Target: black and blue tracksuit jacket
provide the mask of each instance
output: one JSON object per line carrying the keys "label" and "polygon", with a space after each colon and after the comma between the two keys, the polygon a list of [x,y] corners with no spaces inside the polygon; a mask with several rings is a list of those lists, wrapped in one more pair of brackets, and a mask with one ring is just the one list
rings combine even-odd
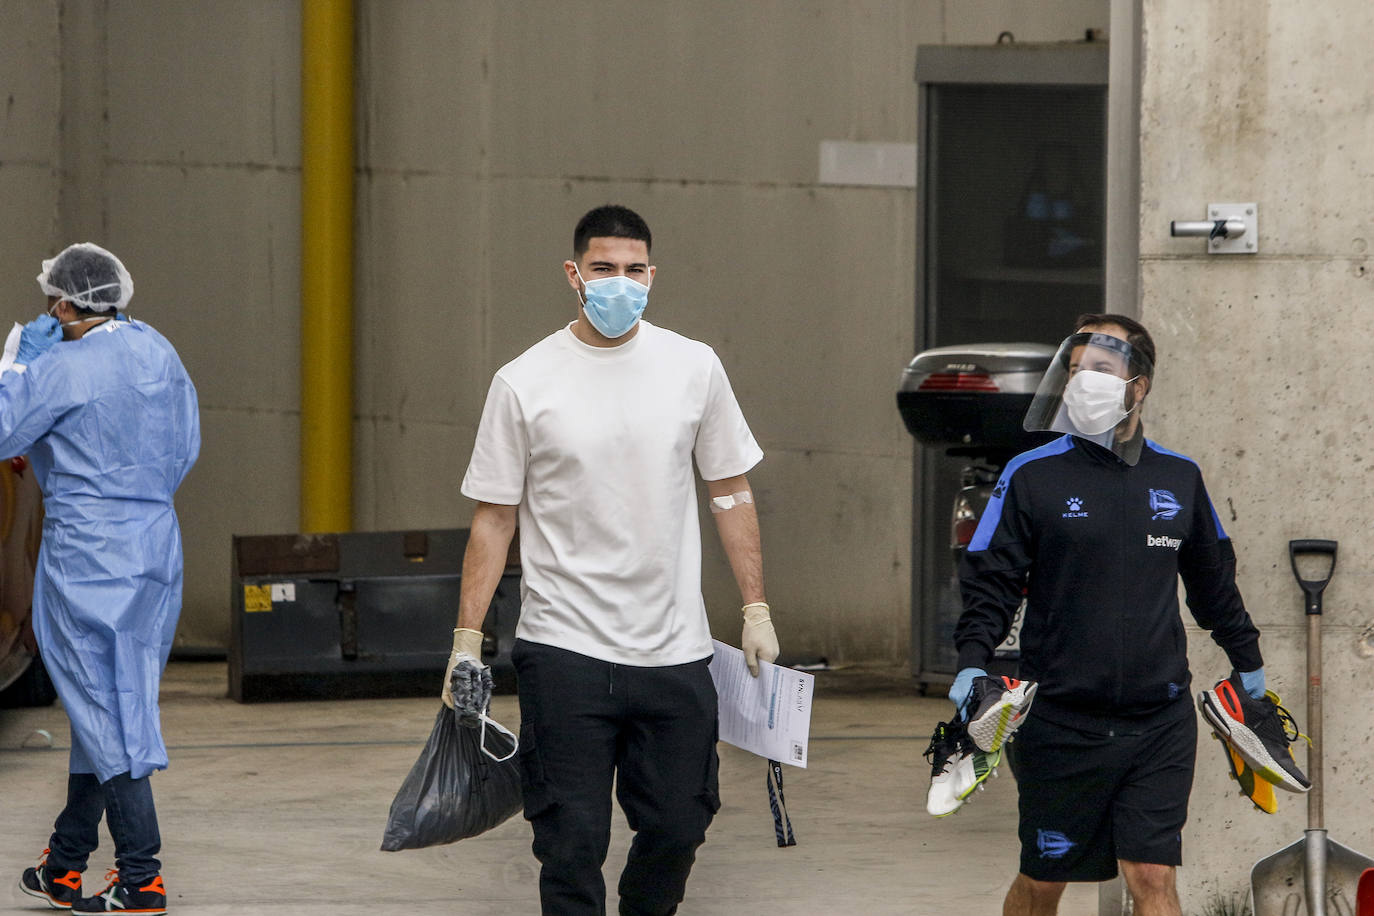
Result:
{"label": "black and blue tracksuit jacket", "polygon": [[1021,634],[1021,677],[1038,682],[1036,712],[1067,726],[1088,727],[1113,719],[1137,720],[1192,706],[1175,702],[1191,696],[1186,637],[1177,599],[1177,582],[1182,577],[1190,610],[1240,672],[1262,666],[1257,633],[1235,584],[1235,555],[1205,488],[1200,470],[1192,460],[1146,440],[1137,464],[1130,467],[1109,450],[1068,435],[1016,457],[1005,467],[959,569],[964,611],[954,632],[960,667],[985,667],[1004,638],[1024,595],[1027,603]]}

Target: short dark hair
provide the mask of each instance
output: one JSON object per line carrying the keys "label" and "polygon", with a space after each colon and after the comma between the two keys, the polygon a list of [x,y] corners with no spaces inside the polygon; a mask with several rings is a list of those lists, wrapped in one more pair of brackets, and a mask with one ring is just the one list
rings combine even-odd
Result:
{"label": "short dark hair", "polygon": [[573,251],[575,259],[585,253],[592,238],[603,237],[625,238],[644,241],[647,250],[652,248],[652,237],[647,223],[635,212],[624,206],[607,204],[590,210],[576,224],[573,241]]}
{"label": "short dark hair", "polygon": [[1155,344],[1147,329],[1135,319],[1120,314],[1104,313],[1087,313],[1077,317],[1074,327],[1075,332],[1087,329],[1100,328],[1107,325],[1115,325],[1123,329],[1127,335],[1127,341],[1133,350],[1148,360],[1149,371],[1145,373],[1147,377],[1152,377],[1156,356]]}

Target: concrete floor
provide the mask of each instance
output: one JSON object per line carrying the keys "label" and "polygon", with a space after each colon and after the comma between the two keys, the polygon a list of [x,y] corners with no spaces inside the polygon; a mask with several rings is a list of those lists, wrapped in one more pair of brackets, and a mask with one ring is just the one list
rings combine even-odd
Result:
{"label": "concrete floor", "polygon": [[[164,843],[163,862],[171,912],[207,914],[465,914],[487,916],[538,912],[537,865],[529,850],[530,827],[518,816],[486,834],[445,847],[390,853],[378,851],[389,803],[431,729],[438,700],[406,699],[240,705],[226,698],[226,667],[220,662],[169,665],[163,684],[162,709],[172,767],[153,777]],[[935,820],[923,809],[929,770],[921,756],[935,722],[949,712],[946,700],[920,697],[901,671],[853,669],[818,673],[809,769],[785,768],[785,786],[798,846],[775,847],[762,759],[721,744],[721,809],[700,851],[681,914],[995,914],[1016,867],[1015,786],[1008,768],[956,816]],[[61,706],[0,713],[0,912],[49,912],[40,902],[19,893],[14,882],[41,850],[64,799],[68,733]],[[1059,911],[1065,916],[1097,914],[1097,886],[1071,886]],[[606,870],[611,896],[631,837],[618,813]],[[106,838],[85,879],[98,890],[113,856]],[[519,720],[514,696],[497,696],[493,715],[514,730]],[[51,732],[53,748],[44,745],[39,729]]]}

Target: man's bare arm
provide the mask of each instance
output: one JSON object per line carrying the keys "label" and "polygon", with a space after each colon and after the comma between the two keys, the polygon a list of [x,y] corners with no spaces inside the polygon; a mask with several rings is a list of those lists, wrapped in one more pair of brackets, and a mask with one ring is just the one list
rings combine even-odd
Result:
{"label": "man's bare arm", "polygon": [[[766,602],[764,590],[760,534],[756,509],[752,502],[736,502],[731,508],[713,513],[722,544],[739,588],[743,604]],[[747,476],[741,475],[720,480],[707,481],[707,490],[712,499],[750,492]]]}
{"label": "man's bare arm", "polygon": [[707,482],[707,487],[722,544],[735,576],[742,598],[743,626],[740,645],[751,674],[757,677],[760,669],[758,661],[773,662],[778,658],[779,648],[769,606],[764,595],[761,547],[757,515],[747,477],[739,476]]}
{"label": "man's bare arm", "polygon": [[496,588],[504,571],[511,542],[516,528],[517,506],[479,502],[474,512],[463,562],[460,590],[460,604],[457,621],[457,627],[480,631]]}

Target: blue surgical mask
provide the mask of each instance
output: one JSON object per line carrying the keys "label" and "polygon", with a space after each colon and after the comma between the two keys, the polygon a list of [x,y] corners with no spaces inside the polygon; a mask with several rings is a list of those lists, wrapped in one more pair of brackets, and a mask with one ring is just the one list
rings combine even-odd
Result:
{"label": "blue surgical mask", "polygon": [[583,310],[593,327],[606,338],[615,339],[624,335],[636,324],[646,307],[649,287],[625,276],[613,276],[586,281],[581,276],[576,264],[573,264],[578,277],[583,283],[585,291]]}

